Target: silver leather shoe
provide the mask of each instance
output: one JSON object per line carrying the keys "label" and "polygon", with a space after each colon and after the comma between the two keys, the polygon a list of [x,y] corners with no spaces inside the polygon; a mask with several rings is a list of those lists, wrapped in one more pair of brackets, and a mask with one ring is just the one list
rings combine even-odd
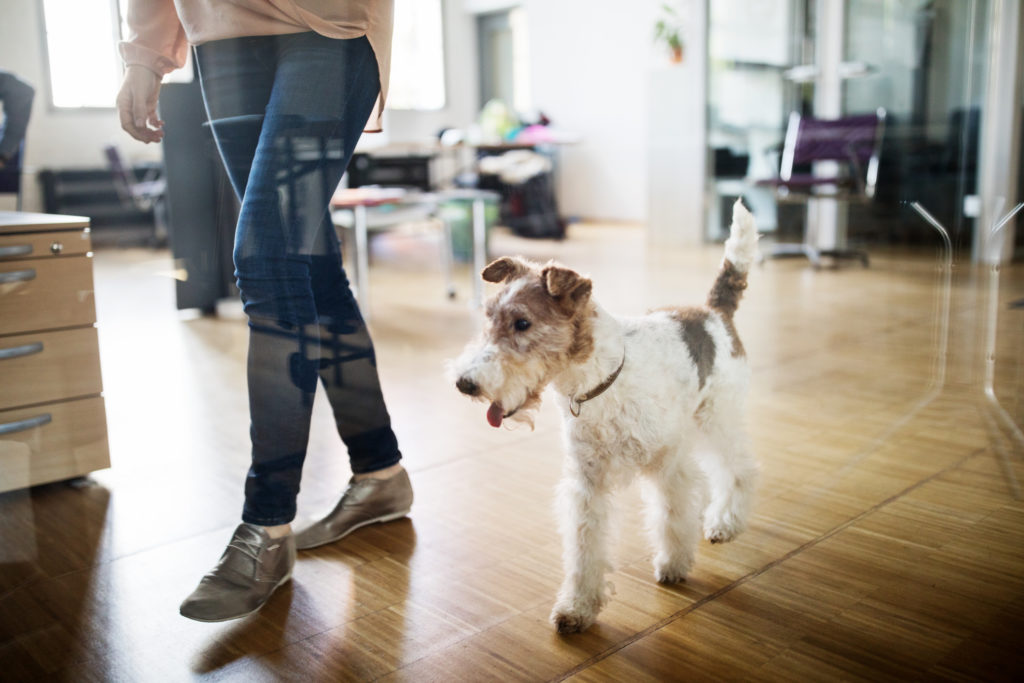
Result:
{"label": "silver leather shoe", "polygon": [[374,523],[391,521],[405,516],[409,513],[413,500],[413,493],[408,473],[404,469],[388,479],[365,479],[358,481],[352,479],[334,510],[324,518],[294,535],[296,548],[302,550],[313,548],[339,540],[358,528]]}
{"label": "silver leather shoe", "polygon": [[215,568],[202,579],[197,587],[180,605],[181,615],[194,620],[206,622],[218,622],[242,617],[257,611],[277,588],[290,580],[296,556],[294,535],[272,539],[262,527],[242,522],[236,529],[228,545]]}

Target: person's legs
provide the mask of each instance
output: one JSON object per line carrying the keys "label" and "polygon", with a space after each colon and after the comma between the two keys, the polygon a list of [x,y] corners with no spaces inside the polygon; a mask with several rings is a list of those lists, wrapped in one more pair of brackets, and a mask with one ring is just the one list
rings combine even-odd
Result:
{"label": "person's legs", "polygon": [[412,488],[407,474],[398,462],[401,458],[381,392],[373,346],[341,264],[341,256],[333,226],[326,222],[321,234],[324,246],[312,260],[312,278],[315,300],[320,322],[320,377],[330,401],[340,436],[348,448],[353,477],[338,503],[328,515],[296,533],[295,542],[298,549],[308,549],[336,541],[362,526],[397,519],[409,513],[413,500]]}
{"label": "person's legs", "polygon": [[321,328],[319,376],[330,402],[339,434],[347,447],[352,471],[357,477],[387,470],[398,463],[401,457],[382,394],[373,345],[367,328],[360,313],[341,262],[340,246],[332,224],[326,220],[320,235],[324,241],[322,256],[314,256],[311,263],[313,290]]}
{"label": "person's legs", "polygon": [[[372,50],[365,39],[340,41],[309,34],[221,41],[199,48],[200,67],[213,129],[233,182],[243,198],[235,247],[236,273],[250,323],[249,386],[253,459],[247,482],[243,521],[269,526],[287,523],[293,518],[307,440],[312,403],[318,372],[323,378],[342,435],[349,447],[354,471],[392,466],[400,457],[377,380],[373,348],[342,270],[337,239],[327,218],[328,205],[375,100],[379,84]],[[339,354],[334,347],[339,338],[351,351]],[[223,52],[228,48],[239,57],[235,65]],[[268,71],[272,86],[266,87]]]}
{"label": "person's legs", "polygon": [[[333,339],[343,332],[359,341],[360,352],[340,360],[351,362],[359,371],[339,370],[337,377],[361,377],[358,394],[344,382],[325,383],[332,401],[343,398],[368,407],[334,411],[340,420],[369,415],[352,426],[338,425],[347,442],[373,432],[372,457],[357,454],[352,466],[388,467],[400,458],[376,379],[372,347],[355,305],[346,310],[344,298],[317,292],[345,279],[332,227],[325,221],[330,196],[339,181],[380,89],[376,63],[367,39],[337,40],[308,33],[215,41],[197,48],[201,81],[213,133],[241,205],[234,251],[236,275],[250,326],[248,373],[253,461],[247,478],[243,521],[221,561],[182,606],[182,614],[198,619],[231,618],[256,610],[290,574],[289,556],[294,559],[294,538],[274,542],[293,518],[309,433],[312,403],[321,366],[332,356]],[[249,577],[239,593],[238,575]],[[321,358],[321,341],[326,341],[327,357]],[[330,264],[336,264],[338,272],[328,276]],[[367,379],[366,366],[373,369],[373,381]]]}

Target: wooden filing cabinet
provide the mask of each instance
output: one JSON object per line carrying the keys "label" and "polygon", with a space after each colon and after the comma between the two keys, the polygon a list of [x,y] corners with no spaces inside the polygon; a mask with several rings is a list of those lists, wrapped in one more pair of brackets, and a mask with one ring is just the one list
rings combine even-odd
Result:
{"label": "wooden filing cabinet", "polygon": [[98,347],[89,225],[88,218],[0,211],[0,492],[67,479],[110,466]]}

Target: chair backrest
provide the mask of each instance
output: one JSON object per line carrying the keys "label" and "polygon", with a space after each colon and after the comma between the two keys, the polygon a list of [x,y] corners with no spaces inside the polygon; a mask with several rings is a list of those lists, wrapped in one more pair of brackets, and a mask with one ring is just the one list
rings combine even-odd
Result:
{"label": "chair backrest", "polygon": [[24,151],[24,141],[22,141],[9,163],[0,170],[0,192],[7,193],[11,193],[18,192],[20,187],[20,177],[22,169],[22,162]]}
{"label": "chair backrest", "polygon": [[0,194],[16,194],[16,206],[17,210],[21,210],[22,195],[21,190],[21,180],[23,165],[25,142],[23,139],[15,154],[7,165],[0,169]]}
{"label": "chair backrest", "polygon": [[132,172],[123,162],[118,149],[114,145],[104,147],[104,152],[115,181],[119,191],[124,191],[126,196],[131,197],[130,187],[135,184],[137,180]]}
{"label": "chair backrest", "polygon": [[882,107],[872,113],[848,116],[835,119],[820,119],[801,116],[794,111],[790,116],[782,156],[780,174],[785,181],[790,179],[794,166],[819,161],[833,161],[844,162],[852,166],[852,170],[864,184],[865,193],[872,196],[876,184],[886,113]]}

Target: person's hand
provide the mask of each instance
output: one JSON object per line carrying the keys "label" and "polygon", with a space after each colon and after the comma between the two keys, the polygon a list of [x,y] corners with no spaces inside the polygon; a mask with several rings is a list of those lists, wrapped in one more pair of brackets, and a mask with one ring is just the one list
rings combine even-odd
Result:
{"label": "person's hand", "polygon": [[145,143],[158,142],[162,140],[164,133],[163,128],[164,122],[158,118],[156,110],[161,81],[157,74],[141,66],[133,65],[127,67],[121,88],[116,99],[121,127],[133,137]]}

